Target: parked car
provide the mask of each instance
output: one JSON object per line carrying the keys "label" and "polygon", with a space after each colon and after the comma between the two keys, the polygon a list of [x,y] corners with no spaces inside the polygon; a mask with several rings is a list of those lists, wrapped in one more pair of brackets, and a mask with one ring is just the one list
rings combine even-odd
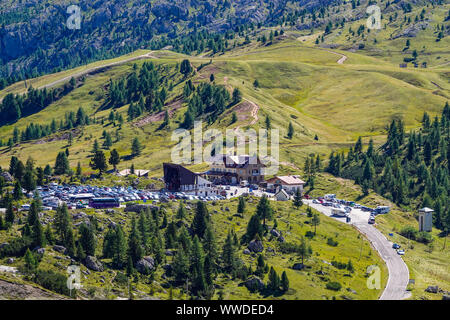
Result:
{"label": "parked car", "polygon": [[399,249],[398,251],[397,249],[397,254],[400,255],[404,255],[405,253],[405,251],[401,249]]}
{"label": "parked car", "polygon": [[398,244],[394,243],[392,247],[394,248],[392,249],[400,249],[401,246]]}

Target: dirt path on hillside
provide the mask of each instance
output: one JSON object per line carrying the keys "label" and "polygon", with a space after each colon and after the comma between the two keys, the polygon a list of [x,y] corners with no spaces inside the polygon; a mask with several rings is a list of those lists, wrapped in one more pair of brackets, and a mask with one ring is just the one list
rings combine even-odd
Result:
{"label": "dirt path on hillside", "polygon": [[[246,125],[250,126],[254,125],[259,120],[258,115],[258,113],[260,109],[259,105],[258,105],[252,101],[245,98],[243,98],[244,101],[240,103],[237,107],[238,107],[236,111],[247,111],[246,105],[249,105],[251,108],[250,114],[253,119]],[[225,76],[224,79],[224,85],[232,91],[234,89],[228,83],[229,78]],[[245,125],[238,125],[234,130],[235,132]]]}
{"label": "dirt path on hillside", "polygon": [[342,57],[337,61],[338,64],[343,65],[344,63],[348,58],[346,55],[332,51],[324,49],[318,49],[321,50],[337,55]]}
{"label": "dirt path on hillside", "polygon": [[[165,115],[165,110],[158,113],[145,116],[145,117],[134,123],[135,126],[139,128],[151,123],[161,121],[164,119]],[[182,105],[183,99],[179,98],[166,105],[165,107],[167,107],[167,110],[169,114],[169,118],[172,118],[175,113],[178,109],[182,108]]]}
{"label": "dirt path on hillside", "polygon": [[[116,66],[127,63],[131,61],[150,58],[155,59],[160,59],[157,57],[152,55],[153,51],[144,54],[139,56],[133,57],[120,61],[114,62],[99,66],[90,68],[82,71],[73,75],[67,76],[57,80],[45,85],[37,87],[36,89],[50,88],[62,83],[70,80],[72,77],[76,79],[85,75],[91,74],[110,67]],[[0,104],[3,100],[3,98],[0,98]]]}
{"label": "dirt path on hillside", "polygon": [[96,72],[105,68],[109,68],[115,66],[116,66],[127,63],[131,61],[149,58],[158,59],[158,58],[152,55],[153,51],[150,52],[142,55],[111,63],[95,67],[90,68],[82,71],[76,74],[65,77],[57,80],[53,82],[40,87],[37,89],[50,88],[63,82],[68,81],[72,78],[76,78]]}
{"label": "dirt path on hillside", "polygon": [[[313,47],[311,48],[324,51],[340,56],[340,59],[336,63],[341,65],[349,58],[346,55],[333,51],[325,49],[326,48],[319,48]],[[296,39],[301,42],[301,38],[303,37],[300,37]]]}
{"label": "dirt path on hillside", "polygon": [[249,124],[250,126],[255,124],[258,120],[258,114],[260,107],[255,103],[247,99],[243,99],[246,101],[251,104],[253,108],[251,112],[251,117],[252,115],[253,119]]}

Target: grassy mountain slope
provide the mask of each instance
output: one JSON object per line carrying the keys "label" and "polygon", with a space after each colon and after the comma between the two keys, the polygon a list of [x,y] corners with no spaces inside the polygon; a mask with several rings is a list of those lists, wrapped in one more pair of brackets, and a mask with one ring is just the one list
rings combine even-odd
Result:
{"label": "grassy mountain slope", "polygon": [[[264,241],[266,248],[272,248],[273,252],[265,251],[264,260],[280,274],[285,270],[289,278],[291,288],[285,295],[275,296],[253,293],[240,284],[242,280],[220,275],[215,284],[223,288],[224,299],[275,299],[279,298],[300,300],[305,299],[319,300],[336,298],[342,300],[344,295],[348,299],[377,299],[382,290],[369,290],[366,285],[366,270],[369,265],[379,265],[382,271],[382,288],[387,283],[387,270],[383,262],[367,240],[351,227],[338,222],[333,219],[321,216],[321,223],[317,228],[317,235],[309,242],[314,254],[304,262],[311,268],[297,272],[290,267],[302,260],[296,253],[281,253],[277,239]],[[250,198],[247,202],[247,209],[243,219],[234,215],[237,209],[238,199],[221,201],[216,204],[208,203],[208,209],[211,214],[220,253],[228,230],[234,229],[240,238],[245,232],[246,223],[254,213],[258,198]],[[127,284],[120,283],[116,277],[120,270],[106,270],[102,272],[92,272],[88,275],[82,275],[83,288],[78,295],[85,298],[105,298],[128,297]],[[310,219],[305,215],[300,215],[291,203],[272,203],[275,218],[278,224],[278,228],[285,236],[287,243],[298,243],[302,235],[314,229],[308,224]],[[140,276],[137,282],[132,282],[133,293],[136,298],[152,297],[158,299],[167,299],[170,292],[165,279],[161,278],[164,268],[158,268],[153,284],[149,284],[148,277]],[[52,270],[56,272],[64,272],[71,260],[56,258],[62,255],[48,247],[39,268]],[[124,213],[120,210],[107,215],[101,211],[82,210],[90,215],[94,215],[106,230],[110,220],[120,223],[126,217],[125,231],[130,229],[130,213]],[[254,271],[256,265],[256,256],[241,254],[245,247],[241,245],[238,256],[247,265],[251,265]],[[346,263],[351,260],[355,269],[354,273],[336,268],[330,265],[331,261]],[[7,232],[1,231],[0,242],[9,241],[17,233],[16,227]],[[171,203],[164,206],[170,222],[178,207],[178,203]],[[328,281],[339,281],[343,288],[338,292],[326,289],[325,286]],[[172,291],[175,299],[188,299],[176,286]],[[339,243],[335,248],[327,244],[328,236]],[[20,266],[23,262],[21,257],[11,266]],[[101,255],[102,240],[100,237],[98,247],[98,255]],[[187,222],[191,222],[193,214],[190,209]],[[171,263],[174,257],[166,256],[166,263]],[[43,219],[51,218],[52,214],[47,212]],[[108,266],[111,262],[109,258],[102,261]],[[217,290],[213,299],[217,299],[219,290]],[[357,293],[349,292],[347,288],[353,289]],[[0,260],[0,264],[6,264],[6,258],[5,261]],[[86,271],[85,265],[80,270]],[[263,278],[266,283],[268,275]]]}
{"label": "grassy mountain slope", "polygon": [[[286,39],[277,41],[268,47],[254,42],[245,49],[239,49],[212,59],[213,64],[203,68],[194,77],[194,81],[205,81],[214,72],[217,84],[225,84],[230,88],[241,88],[245,98],[259,105],[258,120],[252,127],[264,127],[265,116],[269,114],[274,127],[278,127],[281,133],[282,159],[300,165],[304,161],[302,156],[315,151],[327,156],[331,149],[344,148],[359,136],[374,136],[375,141],[381,141],[387,124],[394,118],[402,118],[407,128],[417,127],[425,110],[432,116],[439,114],[449,94],[448,73],[447,69],[399,69],[396,65],[357,53],[349,54],[345,52],[347,59],[343,64],[336,63],[340,56],[328,51],[303,45],[294,34],[289,34]],[[17,123],[0,128],[0,138],[6,143],[15,127],[22,129],[31,122],[45,124],[62,117],[66,111],[76,111],[81,105],[90,116],[107,118],[109,111],[96,111],[103,104],[109,79],[116,79],[131,72],[134,62],[139,66],[146,60],[142,59],[111,67],[86,77],[85,84],[37,114],[21,119]],[[133,160],[136,166],[145,166],[151,169],[160,168],[159,164],[162,159],[168,159],[170,152],[167,146],[175,145],[170,140],[170,130],[157,130],[162,121],[138,127],[131,123],[124,123],[121,135],[125,138],[113,146],[123,153],[127,153],[133,136],[137,136],[143,141],[152,141],[151,145],[144,144],[145,148],[141,157]],[[35,141],[27,142],[9,150],[5,146],[1,152],[0,163],[4,168],[12,154],[32,156],[41,164],[51,163],[60,149],[66,146],[66,141],[58,138],[44,143]],[[85,127],[75,136],[70,159],[72,167],[80,160],[87,169],[87,158],[94,138],[99,139],[103,130],[116,130],[106,121],[104,125],[96,124]],[[159,64],[169,64],[174,66],[187,56],[156,51],[151,54],[160,59],[147,59]],[[79,73],[76,68],[72,73],[65,72],[61,75],[48,76],[34,80],[37,86]],[[231,127],[252,123],[249,109],[237,106],[237,110],[243,120]],[[231,111],[227,111],[212,127],[224,128],[230,125]],[[181,121],[185,110],[182,106],[172,117],[171,130],[176,129]],[[182,82],[169,93],[168,104],[178,100],[183,88]],[[287,119],[294,124],[295,134],[292,140],[286,139]],[[211,58],[189,57],[195,66],[209,62]],[[6,92],[23,92],[17,85],[1,90],[0,95]],[[126,117],[127,105],[117,110]],[[288,156],[288,151],[301,156],[293,158]],[[256,78],[259,82],[259,88],[254,88],[253,83]],[[126,167],[131,164],[124,161],[120,167]],[[49,150],[42,156],[43,149]],[[320,140],[313,140],[316,134]]]}

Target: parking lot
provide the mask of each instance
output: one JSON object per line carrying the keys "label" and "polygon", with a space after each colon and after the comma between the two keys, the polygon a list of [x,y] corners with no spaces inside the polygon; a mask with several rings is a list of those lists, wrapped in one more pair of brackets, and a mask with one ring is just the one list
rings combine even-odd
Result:
{"label": "parking lot", "polygon": [[[42,201],[43,206],[41,210],[54,210],[65,202],[70,209],[81,209],[88,208],[91,199],[102,198],[112,198],[117,200],[122,208],[127,202],[139,202],[150,203],[167,202],[173,200],[184,200],[193,201],[197,200],[204,201],[213,201],[229,199],[245,195],[261,196],[264,194],[272,196],[260,190],[255,190],[248,187],[234,186],[216,186],[220,192],[218,195],[200,196],[192,193],[156,191],[143,190],[130,187],[122,187],[118,186],[112,187],[106,187],[86,185],[60,185],[53,183],[46,186],[39,187],[34,191],[25,195],[31,200],[37,193]],[[21,211],[27,211],[30,207],[30,203],[22,205],[19,209]]]}
{"label": "parking lot", "polygon": [[[319,203],[313,203],[313,200],[304,200],[303,202],[308,205],[317,210],[330,217],[332,217],[341,222],[346,223],[347,218],[343,216],[337,216],[332,213],[333,206],[324,206]],[[370,211],[364,211],[359,208],[351,208],[347,215],[351,218],[351,223],[368,223],[371,213]]]}
{"label": "parking lot", "polygon": [[[166,202],[174,199],[197,200],[205,201],[222,200],[227,198],[220,195],[216,195],[204,197],[181,192],[171,193],[167,192],[142,190],[131,187],[104,187],[85,185],[59,185],[54,183],[47,186],[37,188],[36,191],[42,201],[43,206],[43,210],[53,210],[64,203],[71,209],[81,209],[89,207],[89,200],[97,198],[112,198],[117,199],[118,203],[123,206],[128,202],[134,202],[138,201],[147,202]],[[233,190],[234,196],[238,196],[244,192],[241,190]],[[24,204],[19,210],[25,211],[29,209],[29,204]],[[34,197],[34,192],[27,195],[30,199]],[[230,191],[229,197],[233,196]]]}

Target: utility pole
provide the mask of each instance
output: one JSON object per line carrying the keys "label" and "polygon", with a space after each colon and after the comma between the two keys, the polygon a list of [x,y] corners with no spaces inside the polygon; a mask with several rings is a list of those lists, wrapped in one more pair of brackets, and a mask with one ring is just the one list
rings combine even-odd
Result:
{"label": "utility pole", "polygon": [[363,241],[363,237],[360,233],[361,240],[360,255],[358,261],[360,260],[362,255]]}

